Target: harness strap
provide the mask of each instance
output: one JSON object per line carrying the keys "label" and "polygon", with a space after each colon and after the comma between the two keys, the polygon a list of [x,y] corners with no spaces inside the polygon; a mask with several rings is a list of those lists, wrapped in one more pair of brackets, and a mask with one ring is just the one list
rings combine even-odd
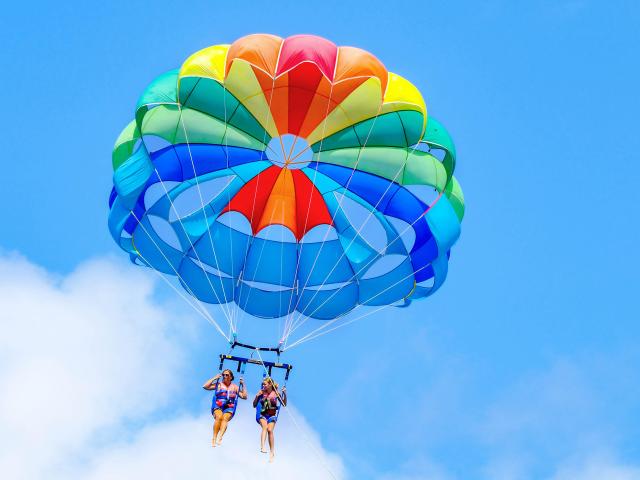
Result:
{"label": "harness strap", "polygon": [[[236,414],[235,413],[237,408],[239,397],[240,391],[241,393],[244,389],[244,384],[240,383],[238,387],[238,392],[237,392],[233,407],[232,416]],[[242,361],[240,368],[240,375],[244,375],[245,371],[246,363]]]}

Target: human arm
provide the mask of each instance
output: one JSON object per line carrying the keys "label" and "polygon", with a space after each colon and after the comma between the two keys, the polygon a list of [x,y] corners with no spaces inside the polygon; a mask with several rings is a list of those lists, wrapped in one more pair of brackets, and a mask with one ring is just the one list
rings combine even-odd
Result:
{"label": "human arm", "polygon": [[246,400],[247,398],[246,387],[245,389],[244,383],[244,379],[242,378],[240,378],[239,383],[239,387],[238,396],[242,399]]}
{"label": "human arm", "polygon": [[217,375],[207,381],[203,386],[204,389],[209,390],[215,390],[217,385],[216,384],[217,380],[222,376],[218,373]]}
{"label": "human arm", "polygon": [[253,402],[253,406],[254,408],[257,407],[258,404],[262,395],[263,395],[263,391],[261,390],[260,389],[254,398]]}

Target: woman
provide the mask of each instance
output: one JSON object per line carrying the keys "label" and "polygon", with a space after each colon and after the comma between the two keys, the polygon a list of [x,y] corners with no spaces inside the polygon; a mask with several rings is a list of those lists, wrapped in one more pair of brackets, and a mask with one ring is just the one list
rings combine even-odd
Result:
{"label": "woman", "polygon": [[222,373],[215,376],[207,381],[203,386],[204,389],[214,391],[212,402],[211,412],[214,418],[212,445],[214,447],[221,444],[229,422],[233,416],[235,411],[237,398],[247,399],[247,395],[244,389],[244,380],[241,378],[239,382],[240,387],[233,382],[234,376],[230,369],[226,369]]}
{"label": "woman", "polygon": [[261,390],[256,395],[253,401],[253,405],[256,409],[256,420],[262,427],[260,445],[260,451],[266,454],[265,445],[265,439],[268,437],[270,452],[270,463],[274,458],[274,430],[277,418],[279,404],[286,406],[287,402],[286,387],[283,387],[282,392],[278,394],[278,384],[268,376],[263,379]]}

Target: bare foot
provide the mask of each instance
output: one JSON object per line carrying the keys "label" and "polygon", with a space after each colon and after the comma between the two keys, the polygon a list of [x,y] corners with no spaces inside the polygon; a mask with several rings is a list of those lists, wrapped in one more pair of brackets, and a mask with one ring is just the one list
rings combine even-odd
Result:
{"label": "bare foot", "polygon": [[275,456],[273,452],[271,452],[270,455],[269,459],[269,463],[273,463],[274,461],[274,456]]}
{"label": "bare foot", "polygon": [[215,439],[212,439],[211,444],[212,447],[216,447],[216,444]]}
{"label": "bare foot", "polygon": [[269,453],[263,448],[265,447],[261,447],[260,452],[263,453]]}

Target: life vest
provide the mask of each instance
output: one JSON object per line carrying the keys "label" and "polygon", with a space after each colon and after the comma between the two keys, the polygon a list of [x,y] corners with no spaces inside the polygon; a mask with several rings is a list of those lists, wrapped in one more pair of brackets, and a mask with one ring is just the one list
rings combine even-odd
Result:
{"label": "life vest", "polygon": [[270,394],[263,394],[260,399],[258,406],[261,415],[266,416],[273,416],[277,414],[278,408],[278,399],[277,394],[274,389]]}
{"label": "life vest", "polygon": [[238,386],[232,383],[227,387],[223,382],[219,382],[216,388],[212,401],[212,410],[217,409],[225,410],[230,409],[235,409],[235,404],[237,400],[238,392]]}

